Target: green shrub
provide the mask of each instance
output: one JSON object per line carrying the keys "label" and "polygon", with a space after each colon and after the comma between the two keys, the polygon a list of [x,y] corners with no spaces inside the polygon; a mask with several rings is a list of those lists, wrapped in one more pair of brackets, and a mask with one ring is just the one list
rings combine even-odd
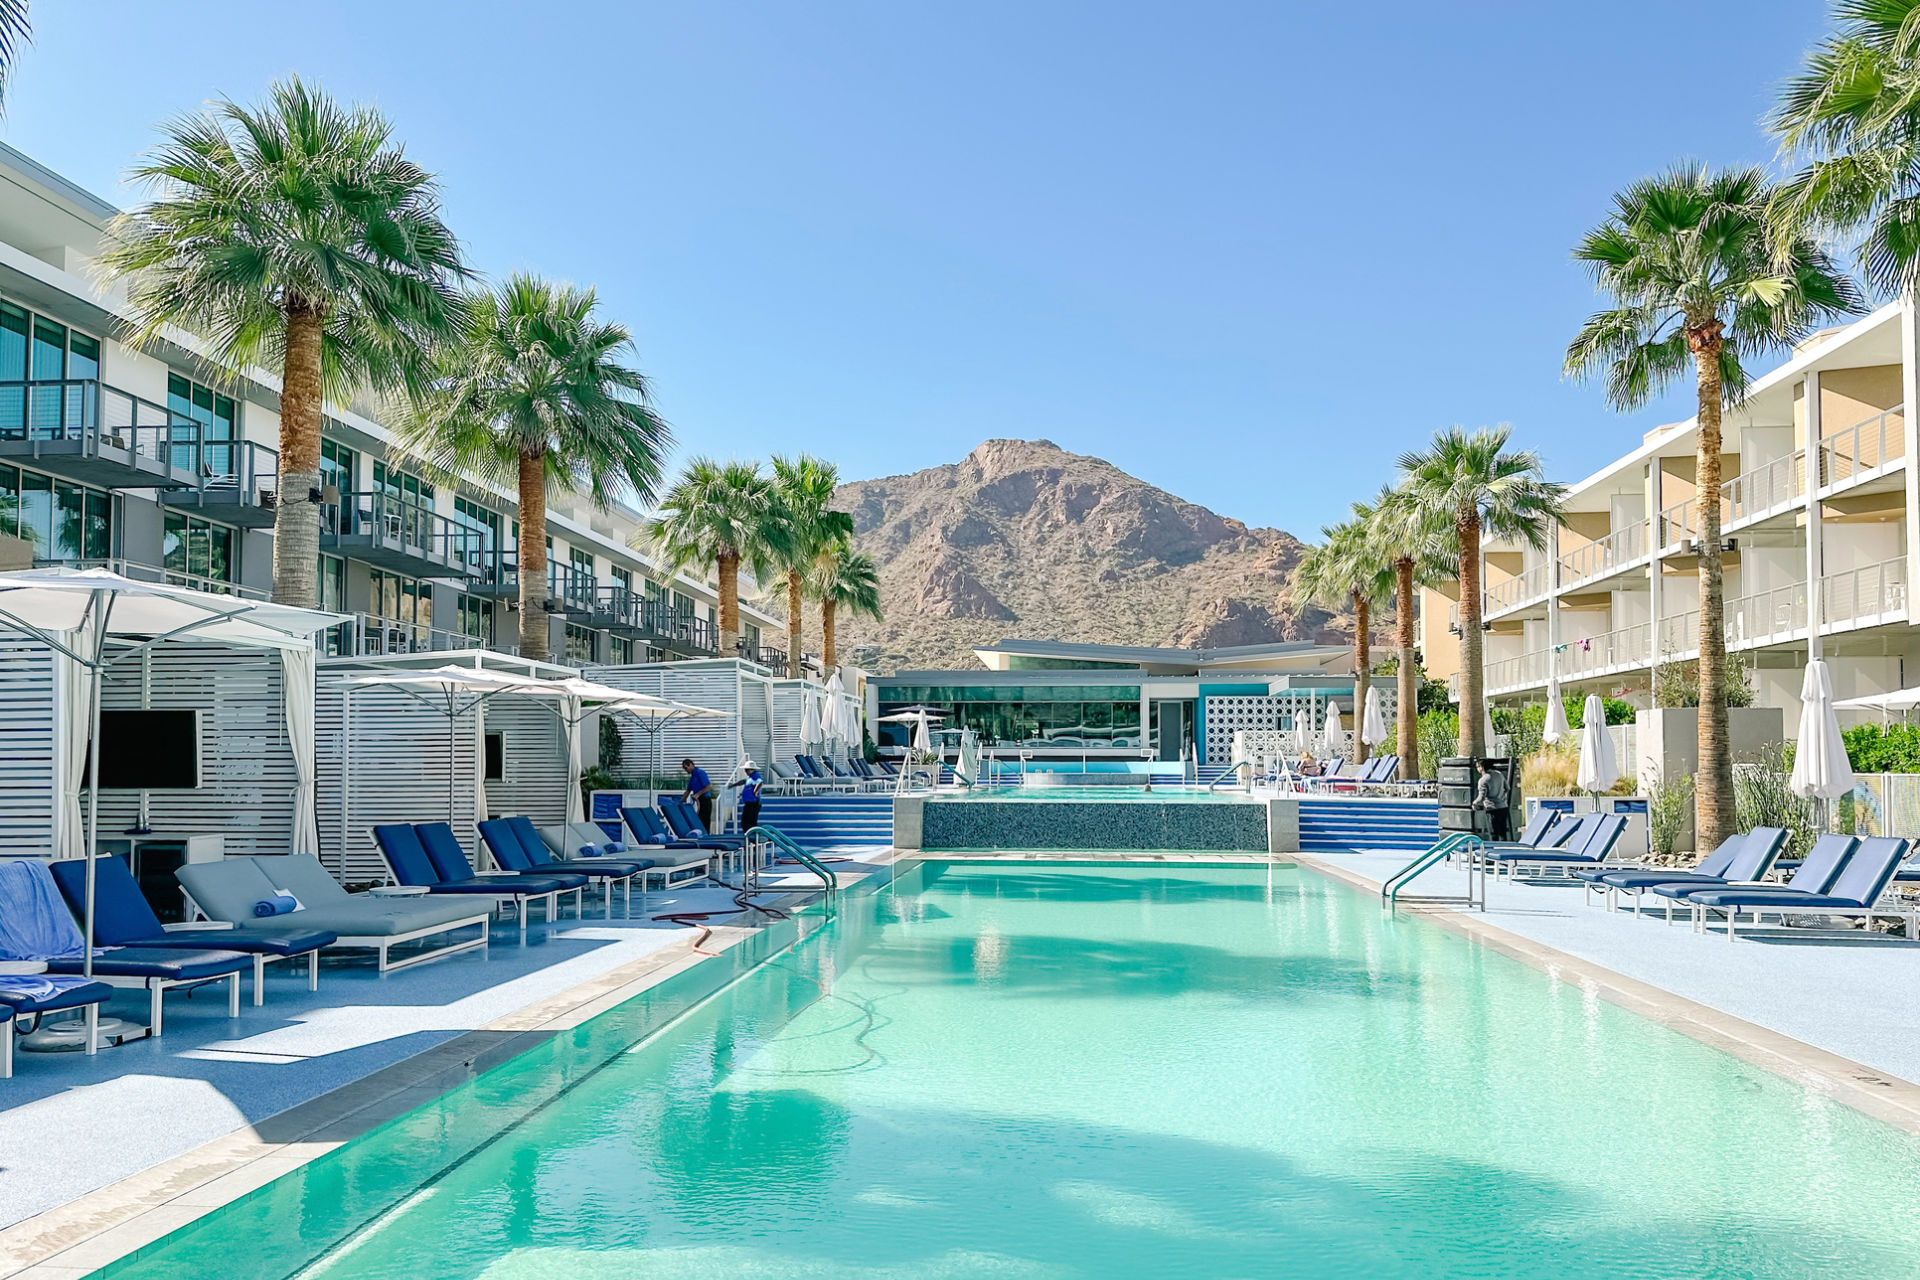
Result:
{"label": "green shrub", "polygon": [[1850,765],[1856,773],[1920,773],[1920,725],[1902,724],[1882,725],[1866,724],[1847,729],[1843,733]]}
{"label": "green shrub", "polygon": [[1653,853],[1668,856],[1676,852],[1682,833],[1689,824],[1693,813],[1695,781],[1691,774],[1681,775],[1651,784],[1646,788],[1648,803],[1648,827],[1650,848]]}
{"label": "green shrub", "polygon": [[[1656,666],[1653,683],[1653,704],[1657,707],[1679,708],[1699,706],[1698,663],[1669,661]],[[1727,666],[1727,707],[1752,707],[1754,697],[1750,669],[1740,662],[1729,662]]]}
{"label": "green shrub", "polygon": [[1434,772],[1440,759],[1456,756],[1458,748],[1458,733],[1459,725],[1457,713],[1450,709],[1422,711],[1417,720],[1417,736],[1421,758],[1422,772],[1429,777],[1437,776]]}
{"label": "green shrub", "polygon": [[1751,830],[1758,825],[1785,828],[1791,834],[1790,857],[1803,857],[1814,841],[1819,801],[1795,795],[1789,787],[1792,765],[1789,752],[1781,747],[1763,752],[1750,763],[1736,765],[1734,778],[1736,807],[1734,830]]}

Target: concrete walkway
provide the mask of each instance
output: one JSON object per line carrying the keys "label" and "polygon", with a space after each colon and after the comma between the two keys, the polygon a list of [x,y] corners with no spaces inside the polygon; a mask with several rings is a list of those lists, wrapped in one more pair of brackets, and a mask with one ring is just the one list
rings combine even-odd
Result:
{"label": "concrete walkway", "polygon": [[[1903,1080],[1920,1085],[1920,1019],[1913,1014],[1920,997],[1920,943],[1856,930],[1807,930],[1775,936],[1742,936],[1730,943],[1723,932],[1695,935],[1686,924],[1665,925],[1659,918],[1608,912],[1598,904],[1584,906],[1582,888],[1497,881],[1489,883],[1486,913],[1468,912],[1491,926]],[[1300,860],[1376,887],[1409,862],[1404,851],[1305,855]],[[1438,867],[1420,878],[1407,892],[1456,896],[1464,892],[1464,875]]]}

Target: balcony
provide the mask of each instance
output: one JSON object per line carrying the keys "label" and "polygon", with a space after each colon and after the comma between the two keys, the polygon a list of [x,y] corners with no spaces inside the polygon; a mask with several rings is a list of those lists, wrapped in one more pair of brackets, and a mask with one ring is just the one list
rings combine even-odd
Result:
{"label": "balcony", "polygon": [[200,481],[195,469],[201,437],[201,424],[160,405],[95,380],[0,381],[0,456],[65,478],[107,489],[194,488]]}
{"label": "balcony", "polygon": [[[1539,564],[1488,588],[1484,598],[1484,615],[1490,617],[1532,603],[1546,595],[1549,583],[1547,564]],[[1451,620],[1457,627],[1457,616]]]}
{"label": "balcony", "polygon": [[517,647],[493,645],[481,636],[439,629],[423,624],[383,618],[365,613],[354,613],[352,622],[344,623],[325,634],[325,643],[329,653],[344,656],[380,656],[481,649],[513,654],[518,652]]}
{"label": "balcony", "polygon": [[422,499],[385,492],[346,492],[338,495],[338,503],[322,505],[321,549],[386,570],[413,577],[466,578],[475,573],[483,534],[438,514]]}
{"label": "balcony", "polygon": [[1897,406],[1818,441],[1819,484],[1822,495],[1875,479],[1897,468],[1904,461],[1904,407]]}
{"label": "balcony", "polygon": [[[1723,529],[1727,530],[1794,509],[1802,504],[1805,494],[1805,471],[1806,453],[1802,450],[1745,472],[1722,485],[1722,511]],[[1693,536],[1689,527],[1688,537]]]}
{"label": "balcony", "polygon": [[277,452],[249,441],[205,441],[198,446],[197,485],[160,491],[160,503],[168,508],[189,510],[226,524],[251,528],[265,528],[274,525],[278,496]]}
{"label": "balcony", "polygon": [[138,581],[162,583],[218,594],[232,595],[246,599],[267,600],[271,598],[271,592],[218,578],[176,570],[121,558],[57,559],[35,558],[34,568],[55,567],[78,569],[101,568]]}
{"label": "balcony", "polygon": [[762,644],[755,644],[742,641],[740,651],[741,657],[777,673],[785,674],[790,659],[787,651]]}
{"label": "balcony", "polygon": [[593,576],[571,564],[548,560],[548,597],[553,611],[589,624],[605,625],[604,621],[596,620],[598,588]]}
{"label": "balcony", "polygon": [[1824,631],[1841,631],[1907,620],[1908,610],[1904,555],[1852,571],[1822,576],[1821,582],[1821,617]]}
{"label": "balcony", "polygon": [[1600,539],[1561,553],[1560,560],[1562,589],[1579,583],[1604,578],[1631,566],[1647,556],[1649,523],[1643,520],[1621,528]]}
{"label": "balcony", "polygon": [[1537,651],[1513,658],[1487,663],[1484,667],[1484,689],[1489,696],[1511,690],[1544,684],[1547,678],[1547,652]]}

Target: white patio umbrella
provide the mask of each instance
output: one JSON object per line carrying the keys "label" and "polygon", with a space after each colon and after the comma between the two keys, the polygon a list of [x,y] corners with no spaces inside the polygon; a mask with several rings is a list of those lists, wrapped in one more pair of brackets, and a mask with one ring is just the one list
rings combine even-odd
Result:
{"label": "white patio umbrella", "polygon": [[1589,695],[1584,704],[1576,785],[1582,790],[1597,794],[1609,790],[1620,777],[1613,741],[1605,722],[1605,711],[1599,695]]}
{"label": "white patio umbrella", "polygon": [[1832,704],[1836,710],[1878,710],[1884,713],[1893,710],[1908,711],[1920,705],[1920,689],[1905,689],[1886,693],[1873,694],[1837,701]]}
{"label": "white patio umbrella", "polygon": [[823,739],[823,727],[818,700],[811,690],[803,688],[801,692],[802,703],[800,737],[803,750],[809,749],[821,743]]}
{"label": "white patio umbrella", "polygon": [[1826,801],[1838,798],[1853,789],[1854,777],[1835,713],[1830,672],[1823,660],[1815,659],[1805,669],[1801,693],[1802,705],[1794,764],[1789,786],[1797,795]]}
{"label": "white patio umbrella", "polygon": [[582,742],[580,736],[582,726],[590,716],[603,712],[619,713],[678,706],[668,700],[617,688],[575,676],[549,682],[561,689],[562,696],[554,707],[568,734],[568,773],[566,803],[566,822],[571,823],[585,820],[584,801],[580,791]]}
{"label": "white patio umbrella", "polygon": [[1547,706],[1543,737],[1544,742],[1551,744],[1556,743],[1570,735],[1571,731],[1565,712],[1564,703],[1557,674],[1552,674],[1549,679],[1547,694]]}
{"label": "white patio umbrella", "polygon": [[827,711],[823,730],[827,736],[843,743],[849,755],[857,748],[860,740],[860,729],[851,698],[847,695],[839,671],[835,670],[826,685]]}
{"label": "white patio umbrella", "polygon": [[1360,729],[1360,739],[1370,747],[1386,741],[1387,735],[1378,687],[1369,686],[1364,706]]}
{"label": "white patio umbrella", "polygon": [[961,735],[956,766],[957,777],[965,785],[972,786],[978,774],[980,759],[977,733],[972,730],[964,730]]}
{"label": "white patio umbrella", "polygon": [[1340,723],[1341,712],[1330,696],[1325,706],[1325,713],[1320,736],[1321,757],[1326,761],[1345,753],[1345,735]]}
{"label": "white patio umbrella", "polygon": [[[75,664],[87,708],[86,734],[70,733],[65,767],[69,788],[77,786],[83,743],[90,786],[80,852],[86,860],[83,917],[85,948],[82,974],[91,978],[95,912],[101,683],[106,667],[160,643],[177,641],[311,653],[313,634],[352,619],[342,615],[129,578],[103,569],[51,569],[0,573],[0,627],[13,629],[39,640]],[[64,827],[78,825],[77,790],[63,791]],[[110,659],[106,654],[109,640],[122,646]],[[93,1052],[93,1037],[89,1033],[87,1051]]]}
{"label": "white patio umbrella", "polygon": [[1491,703],[1483,698],[1483,736],[1486,748],[1490,755],[1494,752],[1496,739],[1498,735],[1491,713]]}
{"label": "white patio umbrella", "polygon": [[724,718],[728,713],[710,708],[647,695],[633,695],[634,699],[618,705],[618,710],[634,718],[641,730],[650,736],[652,748],[652,765],[650,770],[649,805],[657,798],[657,791],[651,784],[659,777],[662,764],[660,753],[664,729],[672,721],[681,719]]}

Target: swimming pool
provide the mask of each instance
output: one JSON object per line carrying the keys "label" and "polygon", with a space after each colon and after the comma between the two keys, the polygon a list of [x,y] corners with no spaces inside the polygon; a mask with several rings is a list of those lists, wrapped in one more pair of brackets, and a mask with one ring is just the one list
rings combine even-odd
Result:
{"label": "swimming pool", "polygon": [[1906,1212],[1920,1164],[1920,1140],[1415,918],[1383,919],[1373,899],[1309,871],[1255,866],[928,862],[886,887],[853,889],[806,937],[699,1004],[702,965],[218,1213],[110,1273],[117,1276],[481,1277],[1217,1277],[1909,1277],[1920,1254],[1920,1222]]}

